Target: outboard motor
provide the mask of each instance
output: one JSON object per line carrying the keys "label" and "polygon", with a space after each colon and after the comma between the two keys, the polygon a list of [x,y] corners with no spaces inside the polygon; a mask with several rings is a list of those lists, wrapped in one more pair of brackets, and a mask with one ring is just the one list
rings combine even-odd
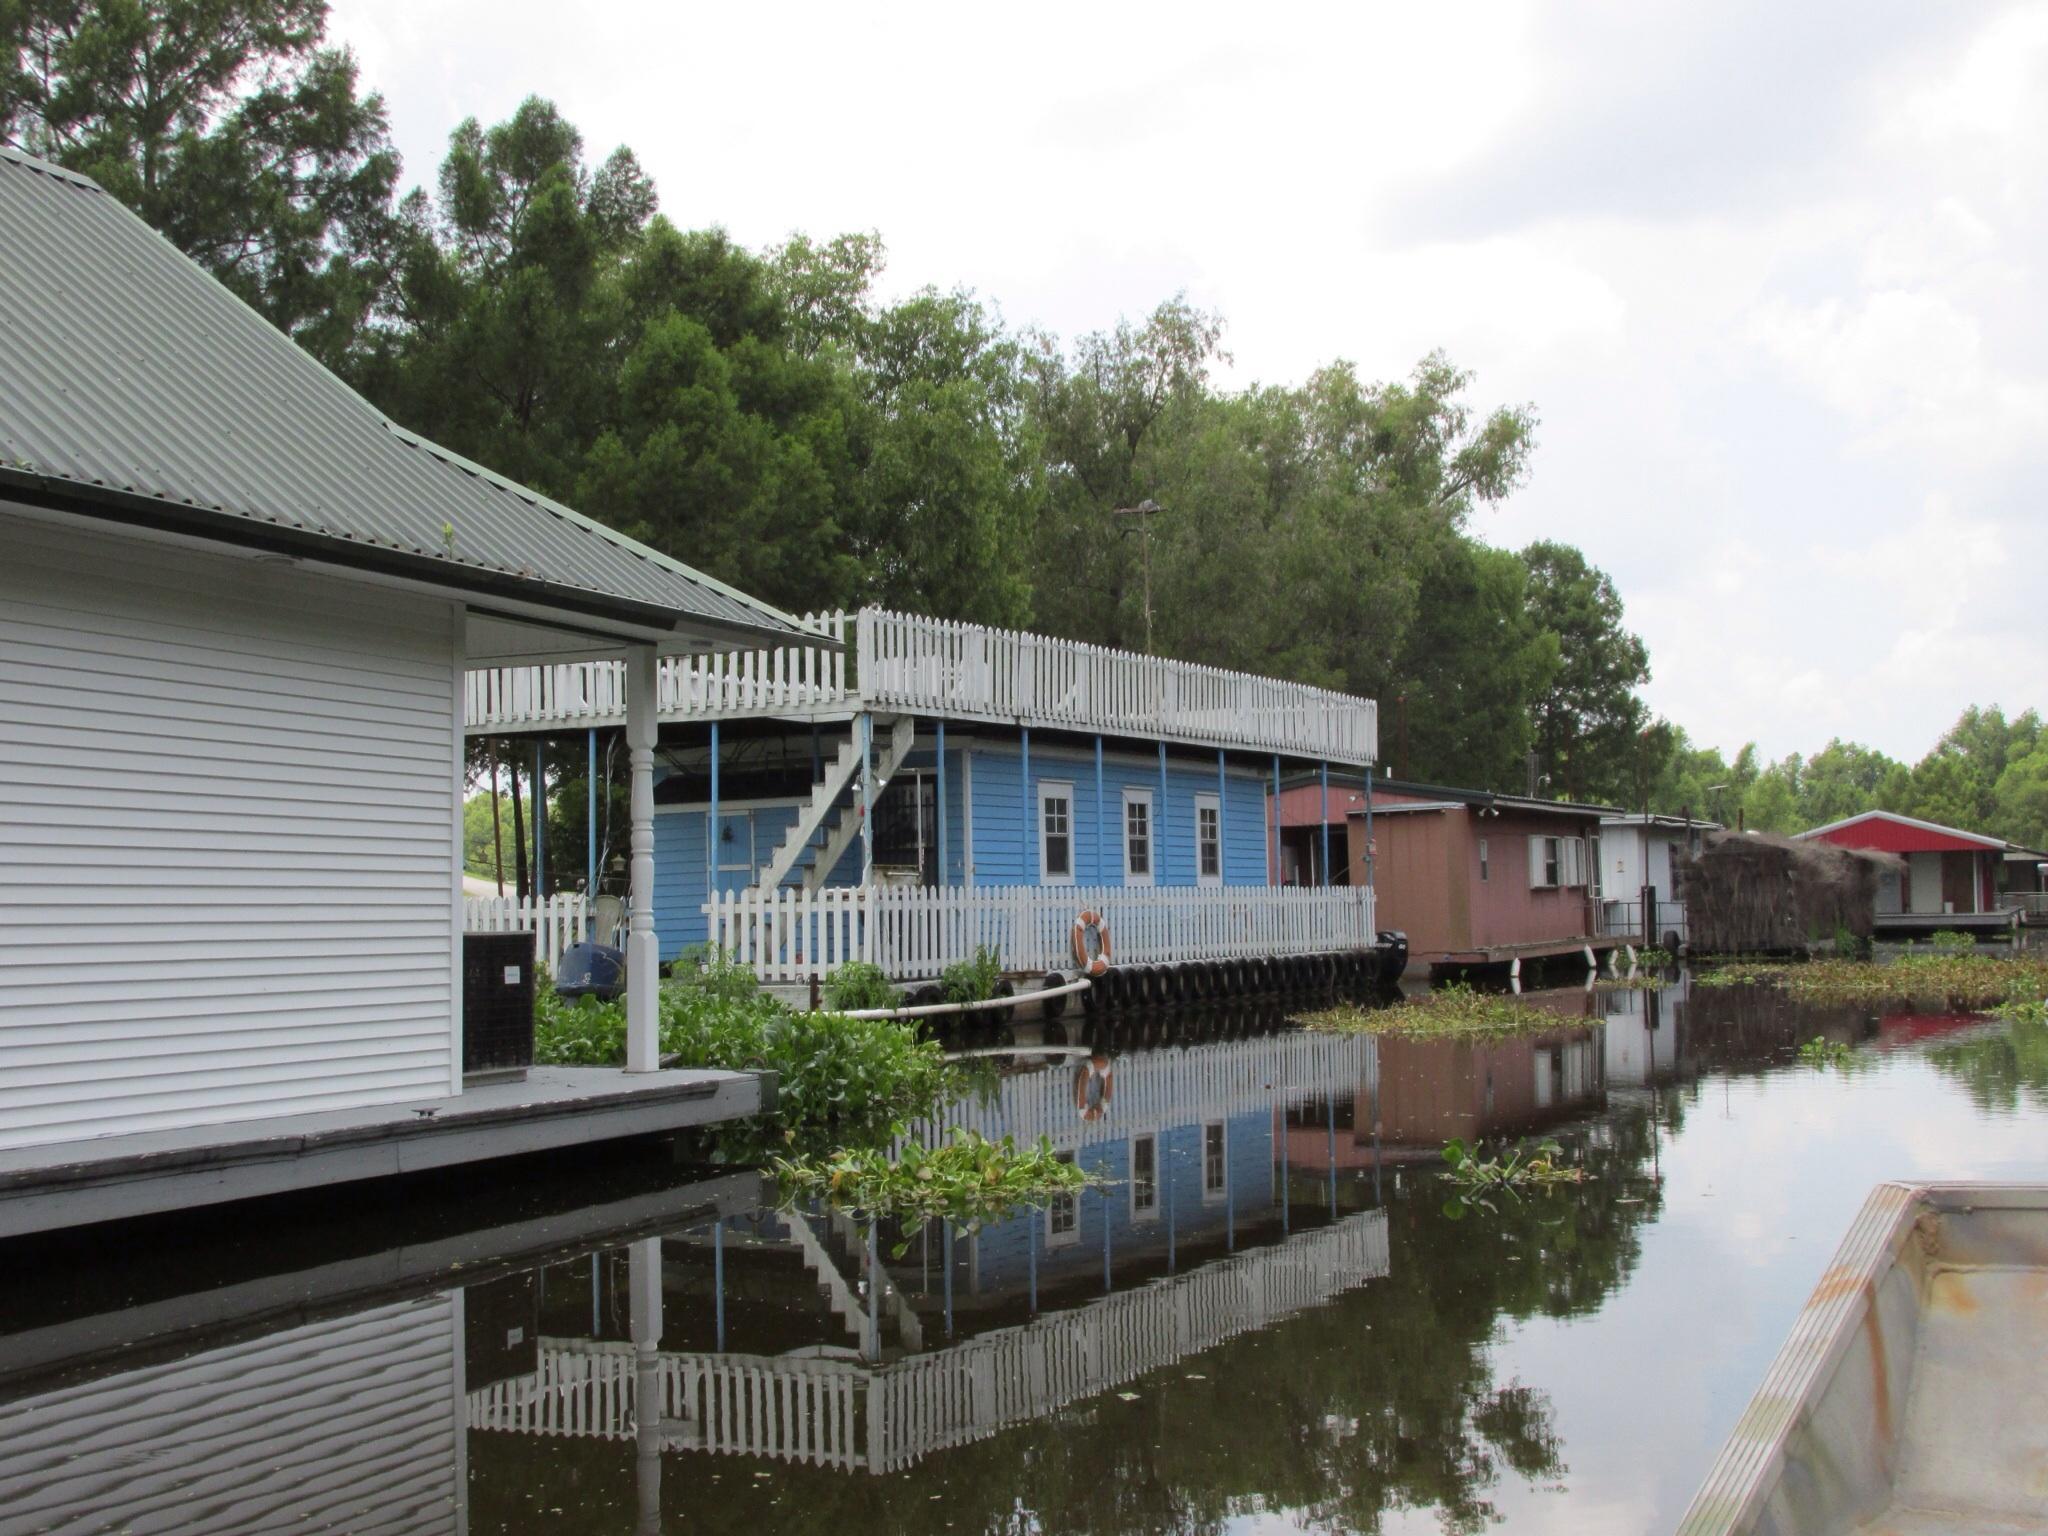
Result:
{"label": "outboard motor", "polygon": [[624,952],[618,948],[586,941],[574,945],[563,952],[555,982],[555,992],[564,998],[579,999],[587,996],[609,1001],[621,996],[626,986],[626,964]]}
{"label": "outboard motor", "polygon": [[1405,970],[1409,956],[1409,947],[1405,932],[1397,930],[1382,930],[1377,933],[1375,948],[1378,959],[1378,984],[1390,988],[1397,986]]}

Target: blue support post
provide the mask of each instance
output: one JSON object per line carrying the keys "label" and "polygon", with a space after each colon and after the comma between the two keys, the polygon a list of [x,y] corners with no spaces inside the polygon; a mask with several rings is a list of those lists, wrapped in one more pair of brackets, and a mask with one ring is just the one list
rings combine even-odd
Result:
{"label": "blue support post", "polygon": [[598,855],[597,838],[597,733],[593,727],[588,733],[587,782],[587,873],[585,889],[586,895],[594,898],[596,892]]}
{"label": "blue support post", "polygon": [[1164,845],[1159,831],[1167,812],[1168,788],[1168,769],[1166,745],[1162,740],[1157,747],[1159,770],[1159,790],[1151,830],[1153,855],[1154,884],[1164,884]]}
{"label": "blue support post", "polygon": [[534,862],[533,893],[537,902],[544,896],[544,864],[546,792],[544,772],[543,742],[536,737],[534,760],[533,789],[533,832]]}
{"label": "blue support post", "polygon": [[1330,865],[1331,845],[1329,826],[1329,768],[1326,760],[1321,765],[1321,807],[1320,814],[1322,854],[1322,884],[1328,886],[1334,883]]}
{"label": "blue support post", "polygon": [[1101,734],[1094,737],[1096,849],[1095,884],[1107,884],[1106,827],[1107,818],[1104,781],[1104,749]]}
{"label": "blue support post", "polygon": [[1022,847],[1021,867],[1026,885],[1037,883],[1034,837],[1036,818],[1031,784],[1030,765],[1030,733],[1027,727],[1020,730],[1021,746],[1020,762],[1021,788],[1020,820]]}
{"label": "blue support post", "polygon": [[873,737],[873,715],[865,712],[859,716],[861,751],[860,819],[863,855],[861,885],[865,887],[873,882],[873,776],[872,759]]}
{"label": "blue support post", "polygon": [[1282,874],[1282,864],[1280,830],[1281,822],[1281,788],[1279,755],[1275,753],[1272,758],[1272,811],[1267,830],[1269,838],[1269,869],[1273,874],[1274,882],[1279,884]]}
{"label": "blue support post", "polygon": [[720,892],[720,730],[719,723],[714,720],[710,726],[710,772],[707,829],[707,891],[714,894]]}
{"label": "blue support post", "polygon": [[[944,1312],[946,1336],[950,1339],[954,1333],[953,1276],[954,1258],[954,1230],[950,1219],[942,1219],[943,1242],[942,1246],[943,1262]],[[878,1290],[878,1283],[871,1280]]]}
{"label": "blue support post", "polygon": [[940,718],[936,723],[937,802],[936,829],[938,857],[938,886],[944,887],[950,884],[945,722]]}
{"label": "blue support post", "polygon": [[1039,1227],[1044,1218],[1040,1213],[1032,1212],[1026,1216],[1030,1224],[1028,1228],[1029,1278],[1029,1310],[1034,1317],[1038,1310],[1038,1243]]}

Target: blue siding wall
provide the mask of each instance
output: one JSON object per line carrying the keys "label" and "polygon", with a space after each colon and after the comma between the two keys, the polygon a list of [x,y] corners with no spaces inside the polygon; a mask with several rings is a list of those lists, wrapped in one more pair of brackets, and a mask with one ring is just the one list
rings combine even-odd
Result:
{"label": "blue siding wall", "polygon": [[[1219,792],[1215,764],[1197,764],[1184,757],[1169,757],[1163,800],[1158,765],[1106,758],[1099,805],[1093,758],[1043,751],[1035,742],[1030,755],[1031,793],[1027,800],[1021,782],[1021,750],[1013,745],[974,747],[972,807],[975,883],[979,885],[1039,882],[1037,796],[1041,786],[1052,781],[1072,785],[1076,884],[1124,883],[1123,792],[1127,787],[1152,793],[1156,841],[1154,884],[1184,886],[1196,884],[1195,820],[1197,795]],[[1225,884],[1264,885],[1267,881],[1264,775],[1232,763],[1222,788]]]}
{"label": "blue siding wall", "polygon": [[1164,1253],[1170,1242],[1177,1247],[1221,1240],[1232,1225],[1239,1232],[1277,1212],[1273,1175],[1273,1116],[1265,1110],[1235,1116],[1226,1122],[1226,1198],[1202,1198],[1201,1124],[1180,1125],[1159,1133],[1160,1193],[1154,1212],[1132,1219],[1129,1183],[1131,1144],[1128,1138],[1082,1147],[1076,1158],[1080,1166],[1112,1182],[1081,1195],[1077,1238],[1050,1247],[1046,1212],[1034,1211],[982,1227],[979,1237],[980,1288],[985,1293],[1021,1292],[1029,1286],[1032,1245],[1036,1244],[1039,1281],[1042,1286],[1078,1274],[1101,1275],[1106,1231],[1112,1264],[1135,1251]]}
{"label": "blue siding wall", "polygon": [[[1037,788],[1048,781],[1072,785],[1076,884],[1123,884],[1123,790],[1150,790],[1154,808],[1154,885],[1196,885],[1195,797],[1219,791],[1215,760],[1169,756],[1164,795],[1157,763],[1106,757],[1099,803],[1093,755],[1064,749],[1046,750],[1034,742],[1030,757],[1032,788],[1027,800],[1020,783],[1021,749],[1017,743],[981,744],[970,749],[948,748],[946,768],[947,884],[966,884],[971,842],[973,882],[981,886],[1039,880]],[[656,921],[664,960],[708,939],[702,908],[709,887],[705,809],[659,808],[656,817]],[[1266,774],[1233,762],[1223,785],[1224,881],[1232,885],[1264,885],[1267,879]],[[799,808],[793,804],[720,810],[719,858],[721,890],[742,890],[792,826]],[[851,887],[862,877],[862,847],[856,838],[831,874],[828,884]],[[926,748],[910,755],[902,772],[936,769],[936,753]]]}

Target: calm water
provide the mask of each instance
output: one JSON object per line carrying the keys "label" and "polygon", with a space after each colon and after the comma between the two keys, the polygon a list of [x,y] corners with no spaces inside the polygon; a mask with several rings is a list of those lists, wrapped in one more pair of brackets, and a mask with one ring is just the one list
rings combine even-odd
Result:
{"label": "calm water", "polygon": [[[1113,1182],[1070,1204],[982,1230],[865,1233],[824,1213],[776,1214],[751,1174],[684,1169],[658,1149],[342,1197],[0,1250],[9,1295],[0,1340],[0,1536],[17,1532],[1244,1531],[1655,1531],[1673,1525],[1870,1185],[1883,1178],[2048,1178],[2048,1042],[1959,1018],[1800,1010],[1773,996],[1679,984],[1657,993],[1547,993],[1556,1032],[1484,1048],[1308,1038],[1232,1012],[1139,1021],[1090,1046],[1018,1053],[964,1118],[988,1131],[1042,1132]],[[1580,1190],[1452,1219],[1437,1168],[1444,1139],[1555,1133],[1593,1172]],[[1801,1067],[1793,1047],[1819,1032],[1858,1046],[1849,1070]]]}

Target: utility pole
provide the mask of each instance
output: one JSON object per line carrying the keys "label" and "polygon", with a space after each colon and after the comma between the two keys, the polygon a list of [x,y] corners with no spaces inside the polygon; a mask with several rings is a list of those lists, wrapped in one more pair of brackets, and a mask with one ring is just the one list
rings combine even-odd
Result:
{"label": "utility pole", "polygon": [[1150,531],[1151,519],[1164,510],[1157,502],[1147,497],[1135,506],[1115,508],[1112,515],[1137,519],[1136,525],[1141,537],[1141,560],[1143,575],[1143,613],[1145,629],[1145,651],[1147,655],[1153,654],[1153,619],[1150,583]]}

